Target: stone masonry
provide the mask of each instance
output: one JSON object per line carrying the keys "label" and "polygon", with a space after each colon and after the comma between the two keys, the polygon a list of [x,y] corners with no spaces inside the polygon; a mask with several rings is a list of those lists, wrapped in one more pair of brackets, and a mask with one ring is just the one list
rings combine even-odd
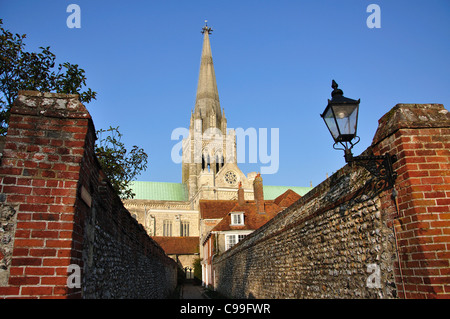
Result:
{"label": "stone masonry", "polygon": [[441,104],[398,104],[382,118],[372,144],[362,155],[395,154],[398,158],[393,166],[398,175],[395,184],[395,190],[387,188],[383,181],[371,175],[362,167],[347,165],[231,249],[214,258],[214,268],[217,284],[215,288],[221,293],[235,298],[448,298],[450,294],[450,166],[450,114]]}
{"label": "stone masonry", "polygon": [[[363,186],[357,182],[367,180],[368,176],[363,169],[354,170],[345,167],[264,226],[237,245],[214,260],[218,283],[217,288],[220,293],[239,298],[359,298],[396,297],[392,263],[395,259],[394,238],[392,230],[388,228],[382,218],[380,210],[381,204],[378,196],[359,194],[358,189]],[[381,269],[383,287],[370,289],[366,286],[369,274],[367,270],[372,263]]]}
{"label": "stone masonry", "polygon": [[[0,219],[1,223],[0,268],[0,297],[7,298],[163,298],[173,291],[176,285],[177,269],[175,262],[166,255],[159,245],[150,238],[144,229],[123,206],[122,202],[106,179],[94,154],[95,129],[89,113],[74,95],[21,91],[12,108],[8,132],[5,142],[0,170]],[[68,267],[79,267],[80,272],[79,285],[69,286],[68,282],[73,283],[72,271]]]}

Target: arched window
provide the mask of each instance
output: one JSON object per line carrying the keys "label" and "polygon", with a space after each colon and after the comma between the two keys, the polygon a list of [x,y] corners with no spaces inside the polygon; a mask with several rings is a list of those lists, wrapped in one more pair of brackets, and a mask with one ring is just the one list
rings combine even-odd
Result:
{"label": "arched window", "polygon": [[221,166],[221,164],[220,160],[219,155],[216,155],[216,173],[220,170]]}

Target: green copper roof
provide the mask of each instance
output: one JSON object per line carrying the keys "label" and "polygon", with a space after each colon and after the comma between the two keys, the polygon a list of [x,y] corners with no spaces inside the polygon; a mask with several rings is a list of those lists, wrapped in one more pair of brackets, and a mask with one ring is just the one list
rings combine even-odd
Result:
{"label": "green copper roof", "polygon": [[264,198],[266,200],[273,200],[285,192],[289,189],[290,189],[295,192],[301,196],[303,196],[312,189],[313,189],[313,187],[309,187],[287,186],[277,186],[265,185],[263,186]]}
{"label": "green copper roof", "polygon": [[[172,201],[188,201],[188,192],[185,184],[179,183],[157,182],[137,181],[133,181],[130,186],[135,194],[134,199],[161,200]],[[313,188],[311,187],[279,186],[275,186],[263,185],[264,197],[267,200],[273,200],[286,191],[290,189],[302,196],[303,196]]]}
{"label": "green copper roof", "polygon": [[131,187],[135,195],[134,199],[160,200],[173,201],[188,201],[188,193],[185,184],[179,183],[157,182],[133,181],[131,183]]}

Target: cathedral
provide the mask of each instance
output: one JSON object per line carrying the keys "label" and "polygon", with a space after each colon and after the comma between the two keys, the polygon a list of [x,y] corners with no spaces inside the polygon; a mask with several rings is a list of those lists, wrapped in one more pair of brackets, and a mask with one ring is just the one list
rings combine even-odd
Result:
{"label": "cathedral", "polygon": [[[238,167],[236,157],[236,136],[233,130],[227,130],[227,122],[224,109],[221,108],[213,63],[210,41],[212,29],[206,25],[202,28],[203,42],[195,105],[190,115],[189,136],[182,141],[182,176],[181,183],[135,181],[131,184],[136,197],[124,201],[124,205],[130,212],[144,227],[150,236],[173,258],[184,268],[192,267],[194,258],[204,258],[201,247],[205,239],[210,237],[210,232],[237,204],[239,191],[243,200],[254,201],[254,179],[263,180],[257,172],[252,172],[245,175]],[[313,187],[296,187],[263,185],[261,193],[265,201],[283,200],[280,196],[289,191],[302,196]]]}

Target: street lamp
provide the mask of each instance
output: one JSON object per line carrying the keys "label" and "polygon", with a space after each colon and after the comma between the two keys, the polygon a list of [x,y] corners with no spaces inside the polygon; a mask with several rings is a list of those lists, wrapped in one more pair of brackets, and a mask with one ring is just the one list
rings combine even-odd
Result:
{"label": "street lamp", "polygon": [[[354,145],[358,143],[360,139],[357,135],[357,127],[360,99],[356,100],[344,97],[342,89],[338,89],[338,85],[333,79],[332,84],[333,91],[331,92],[332,99],[328,100],[328,104],[321,115],[335,142],[333,148],[340,150],[344,150],[344,157],[346,162],[351,166],[355,164],[363,166],[371,173],[386,180],[388,186],[393,186],[397,174],[393,171],[392,164],[396,160],[396,156],[387,154],[380,156],[358,156],[354,157],[351,151]],[[344,148],[338,148],[338,143]]]}
{"label": "street lamp", "polygon": [[[338,85],[333,79],[332,84],[333,91],[331,92],[332,99],[328,100],[328,104],[325,110],[321,115],[325,122],[335,142],[332,148],[339,149],[335,147],[340,143],[344,148],[346,162],[351,161],[351,148],[359,142],[359,138],[356,134],[360,99],[356,100],[344,97],[342,89],[338,89]],[[357,141],[352,142],[355,138]]]}

